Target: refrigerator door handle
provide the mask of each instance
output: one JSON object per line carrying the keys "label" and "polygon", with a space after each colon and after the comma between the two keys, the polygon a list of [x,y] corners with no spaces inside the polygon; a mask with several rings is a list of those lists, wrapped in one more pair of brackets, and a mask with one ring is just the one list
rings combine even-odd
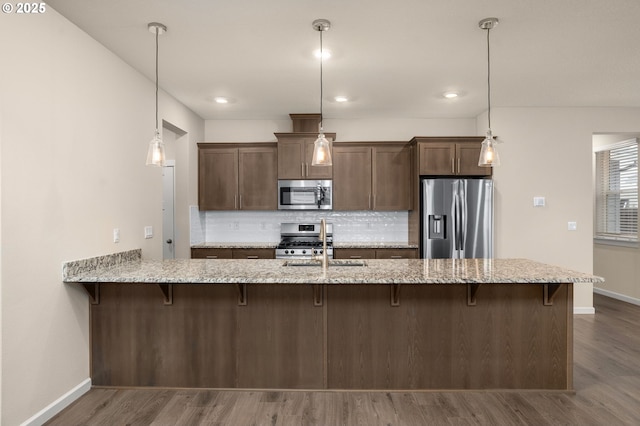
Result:
{"label": "refrigerator door handle", "polygon": [[461,217],[459,232],[460,234],[460,250],[461,258],[466,257],[464,251],[466,245],[466,241],[467,235],[466,236],[467,228],[467,202],[466,185],[461,184],[459,190],[460,213]]}
{"label": "refrigerator door handle", "polygon": [[457,231],[458,227],[458,220],[457,197],[456,184],[454,183],[452,187],[451,217],[452,218],[451,231],[452,251],[451,256],[454,258],[458,248],[458,235]]}
{"label": "refrigerator door handle", "polygon": [[453,197],[454,223],[454,232],[453,239],[454,245],[453,258],[460,258],[460,251],[462,248],[461,244],[462,238],[462,224],[461,209],[460,186],[460,182],[456,181],[453,185]]}

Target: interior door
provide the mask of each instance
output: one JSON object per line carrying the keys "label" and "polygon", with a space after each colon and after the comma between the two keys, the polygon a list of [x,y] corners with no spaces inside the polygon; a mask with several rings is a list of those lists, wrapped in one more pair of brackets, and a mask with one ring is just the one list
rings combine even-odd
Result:
{"label": "interior door", "polygon": [[163,230],[162,234],[163,238],[163,259],[175,259],[175,234],[174,203],[175,191],[174,168],[174,164],[170,164],[163,167],[163,199],[162,203],[163,215]]}

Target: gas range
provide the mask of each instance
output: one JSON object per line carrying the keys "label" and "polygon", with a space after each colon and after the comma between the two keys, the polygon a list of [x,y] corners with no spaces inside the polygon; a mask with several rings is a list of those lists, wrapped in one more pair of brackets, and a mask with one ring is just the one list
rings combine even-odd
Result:
{"label": "gas range", "polygon": [[[319,237],[320,231],[320,223],[281,223],[281,240],[276,249],[276,259],[308,259],[312,256],[322,254],[322,241]],[[327,254],[328,258],[333,258],[332,233],[333,227],[331,223],[327,223]]]}

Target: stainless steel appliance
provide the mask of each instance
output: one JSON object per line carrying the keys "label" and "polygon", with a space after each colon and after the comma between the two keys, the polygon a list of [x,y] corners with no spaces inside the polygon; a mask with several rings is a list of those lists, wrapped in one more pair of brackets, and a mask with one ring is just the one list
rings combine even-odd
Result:
{"label": "stainless steel appliance", "polygon": [[492,179],[476,178],[426,178],[421,180],[422,195],[421,200],[421,231],[422,235],[421,254],[422,258],[489,258],[493,256],[493,183]]}
{"label": "stainless steel appliance", "polygon": [[[322,254],[322,240],[320,237],[320,223],[281,223],[281,240],[276,249],[276,259],[311,259],[312,256]],[[333,259],[333,248],[332,243],[333,225],[327,222],[327,255],[329,259]]]}
{"label": "stainless steel appliance", "polygon": [[278,209],[283,210],[332,210],[332,180],[278,180]]}

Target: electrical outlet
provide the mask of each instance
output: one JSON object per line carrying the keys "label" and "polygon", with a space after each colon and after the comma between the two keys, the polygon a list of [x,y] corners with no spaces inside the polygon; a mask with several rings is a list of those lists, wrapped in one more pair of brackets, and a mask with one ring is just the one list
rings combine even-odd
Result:
{"label": "electrical outlet", "polygon": [[533,206],[536,207],[544,207],[545,205],[545,197],[544,197],[537,196],[533,198]]}
{"label": "electrical outlet", "polygon": [[153,238],[153,227],[151,226],[145,226],[144,229],[144,238],[147,239]]}
{"label": "electrical outlet", "polygon": [[577,229],[577,222],[569,221],[568,224],[568,230],[571,231],[576,231]]}
{"label": "electrical outlet", "polygon": [[113,228],[113,242],[115,243],[119,243],[120,239],[120,232],[119,228]]}

